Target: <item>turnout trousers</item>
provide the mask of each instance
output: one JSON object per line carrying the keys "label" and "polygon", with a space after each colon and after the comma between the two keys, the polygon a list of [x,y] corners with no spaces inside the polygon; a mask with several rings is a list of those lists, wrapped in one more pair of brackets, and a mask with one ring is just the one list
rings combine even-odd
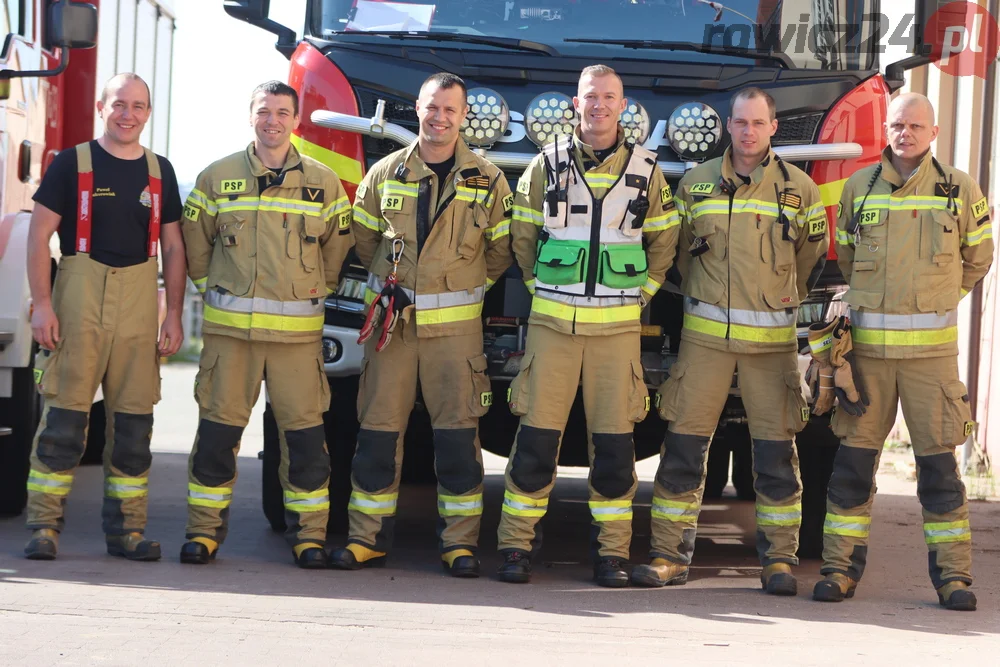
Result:
{"label": "turnout trousers", "polygon": [[483,503],[483,466],[478,432],[479,418],[487,412],[493,400],[481,333],[418,338],[416,324],[413,318],[400,321],[387,347],[380,351],[374,350],[377,336],[367,341],[358,396],[358,416],[360,427],[352,469],[353,490],[349,504],[349,541],[385,554],[391,547],[397,508],[405,431],[417,397],[418,384],[432,424],[439,518],[437,532],[441,554],[447,558],[452,551],[477,551]]}
{"label": "turnout trousers", "polygon": [[519,373],[512,383],[508,400],[512,413],[521,417],[505,476],[505,492],[498,532],[498,548],[501,552],[516,549],[532,553],[541,546],[541,520],[546,512],[554,484],[562,437],[578,387],[582,386],[588,431],[589,483],[589,507],[592,518],[591,558],[616,557],[628,560],[632,533],[632,502],[637,486],[634,461],[633,427],[646,417],[650,401],[640,360],[640,334],[636,332],[591,336],[564,334],[542,325],[529,325],[526,349]]}
{"label": "turnout trousers", "polygon": [[45,404],[38,430],[32,446],[28,487],[27,526],[31,529],[62,529],[65,502],[86,445],[89,414],[98,386],[103,388],[107,425],[103,462],[105,481],[101,523],[107,536],[144,532],[147,516],[147,485],[151,459],[150,447],[154,404],[159,400],[160,384],[158,349],[157,262],[154,257],[139,265],[122,268],[109,267],[82,253],[61,259],[51,299],[60,325],[60,339],[54,351],[41,350],[36,358],[34,375]]}
{"label": "turnout trousers", "polygon": [[900,402],[910,434],[917,467],[918,496],[923,512],[923,531],[928,550],[929,575],[935,589],[955,580],[971,584],[971,535],[967,499],[955,456],[955,447],[965,441],[974,429],[967,391],[959,376],[957,356],[911,359],[883,359],[855,356],[855,361],[871,404],[862,417],[853,417],[838,409],[833,418],[833,429],[841,439],[828,489],[827,513],[824,529],[823,574],[840,573],[859,581],[865,569],[871,524],[871,507],[876,490],[875,477],[883,445],[893,426]]}
{"label": "turnout trousers", "polygon": [[282,488],[287,528],[286,538],[293,547],[303,544],[324,545],[329,513],[329,494],[330,460],[324,436],[323,413],[329,408],[330,392],[323,365],[320,342],[293,343],[249,341],[225,335],[206,334],[194,390],[200,417],[193,449],[189,458],[187,540],[197,537],[209,538],[221,545],[227,534],[229,511],[237,475],[237,457],[243,432],[264,381],[278,428],[280,452],[279,477]]}
{"label": "turnout trousers", "polygon": [[797,564],[798,533],[801,522],[801,482],[794,436],[808,421],[808,408],[800,387],[800,375],[795,352],[739,354],[716,350],[685,340],[680,347],[679,355],[657,397],[660,416],[669,422],[655,479],[651,513],[651,558],[662,558],[684,565],[691,564],[706,475],[708,448],[732,386],[734,372],[738,372],[738,384],[748,418],[752,445],[754,488],[756,492],[756,544],[761,565],[778,563]]}

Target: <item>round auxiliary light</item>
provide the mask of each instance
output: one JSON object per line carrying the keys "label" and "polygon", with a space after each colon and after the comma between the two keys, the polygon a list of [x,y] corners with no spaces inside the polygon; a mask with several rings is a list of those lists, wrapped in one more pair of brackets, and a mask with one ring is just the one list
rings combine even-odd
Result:
{"label": "round auxiliary light", "polygon": [[540,148],[545,146],[559,136],[572,134],[579,120],[573,105],[572,98],[562,93],[553,91],[543,93],[535,97],[529,104],[526,110],[524,123],[527,135],[530,141]]}
{"label": "round auxiliary light", "polygon": [[721,141],[723,126],[721,117],[712,107],[698,102],[680,104],[670,115],[668,122],[667,137],[671,147],[683,161],[703,161],[716,151]]}
{"label": "round auxiliary light", "polygon": [[649,115],[641,104],[633,100],[629,100],[627,106],[620,116],[619,120],[624,131],[625,139],[639,145],[643,144],[648,137],[650,130],[650,122]]}
{"label": "round auxiliary light", "polygon": [[488,147],[499,141],[506,131],[510,121],[510,115],[509,108],[505,100],[497,92],[487,88],[480,87],[469,90],[467,96],[469,111],[460,129],[461,135],[468,144],[478,147]]}

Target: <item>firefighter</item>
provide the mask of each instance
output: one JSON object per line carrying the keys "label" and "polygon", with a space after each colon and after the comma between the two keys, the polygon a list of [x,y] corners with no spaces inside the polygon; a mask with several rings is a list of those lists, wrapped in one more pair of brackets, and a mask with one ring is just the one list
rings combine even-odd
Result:
{"label": "firefighter", "polygon": [[[50,165],[36,194],[29,235],[28,272],[33,306],[31,324],[34,338],[40,347],[33,373],[46,404],[31,451],[28,487],[27,527],[34,532],[24,552],[29,559],[50,560],[56,557],[59,534],[64,524],[64,505],[86,445],[89,413],[97,389],[102,386],[107,417],[102,518],[108,554],[147,562],[161,558],[160,544],[145,537],[153,407],[160,397],[159,359],[176,353],[183,340],[181,317],[185,279],[185,260],[180,226],[181,202],[172,164],[140,145],[140,136],[151,114],[151,96],[147,84],[136,74],[124,73],[109,79],[96,106],[105,130],[100,138],[59,153]],[[158,250],[161,244],[168,310],[158,340]],[[62,256],[55,280],[51,286],[49,239],[58,231]]]}
{"label": "firefighter", "polygon": [[669,423],[655,480],[651,512],[651,564],[636,566],[631,579],[638,586],[655,587],[687,583],[704,488],[707,450],[729,394],[735,371],[748,420],[752,444],[758,555],[763,568],[761,583],[767,594],[794,595],[798,588],[790,566],[798,563],[796,555],[801,514],[801,486],[794,437],[809,419],[797,369],[796,310],[822,272],[829,243],[825,210],[817,186],[804,172],[778,158],[769,143],[777,128],[774,99],[758,88],[746,88],[732,97],[727,128],[733,141],[723,156],[693,168],[679,182],[676,203],[683,222],[678,264],[682,279],[684,316],[679,354],[657,396],[659,415]]}
{"label": "firefighter", "polygon": [[[878,164],[858,171],[847,180],[839,206],[836,239],[839,265],[850,287],[844,299],[850,306],[850,329],[831,342],[835,358],[838,346],[854,357],[845,379],[858,379],[854,402],[842,400],[833,417],[832,427],[841,440],[829,485],[821,581],[814,586],[814,600],[839,601],[852,596],[866,564],[875,474],[883,445],[894,423],[900,401],[912,441],[918,474],[918,496],[923,509],[923,530],[929,553],[929,574],[941,604],[951,610],[976,610],[976,597],[971,591],[971,534],[965,489],[956,463],[955,448],[975,432],[966,388],[958,377],[958,302],[988,273],[993,257],[990,207],[978,184],[969,175],[935,160],[929,148],[937,133],[932,104],[921,94],[898,96],[889,107],[886,125],[888,144]],[[837,372],[838,397],[843,385]]]}
{"label": "firefighter", "polygon": [[241,437],[264,380],[278,426],[281,457],[279,471],[288,528],[286,534],[298,567],[323,569],[326,565],[325,539],[328,516],[330,462],[324,436],[323,413],[329,408],[330,396],[320,344],[326,296],[336,289],[342,264],[352,245],[350,204],[336,173],[292,147],[290,134],[300,123],[297,91],[282,83],[273,80],[257,87],[251,95],[250,122],[256,137],[246,149],[215,162],[201,173],[184,206],[183,227],[190,277],[204,298],[203,349],[193,391],[201,413],[189,464],[187,541],[179,554],[182,563],[203,564],[213,559],[226,536]]}
{"label": "firefighter", "polygon": [[488,161],[472,152],[458,136],[468,110],[466,83],[454,74],[436,73],[423,82],[415,108],[420,123],[418,138],[409,146],[382,159],[370,170],[358,189],[353,210],[357,254],[370,273],[365,297],[370,309],[361,337],[367,339],[358,399],[359,432],[352,467],[353,490],[349,503],[349,538],[346,546],[331,553],[330,566],[348,571],[383,563],[392,543],[405,432],[419,387],[431,418],[438,485],[438,537],[443,569],[453,577],[479,577],[477,549],[483,503],[483,471],[478,429],[479,418],[487,412],[493,400],[483,348],[481,313],[485,294],[511,263],[509,224],[513,198],[503,173]]}
{"label": "firefighter", "polygon": [[674,258],[680,221],[654,154],[626,139],[618,118],[627,105],[620,77],[608,66],[596,65],[583,69],[574,103],[580,122],[572,137],[560,137],[536,156],[517,184],[512,229],[512,247],[532,297],[526,348],[519,373],[509,389],[510,412],[521,417],[505,476],[506,487],[498,535],[498,548],[504,560],[497,573],[502,582],[529,582],[532,560],[541,544],[540,521],[546,512],[554,483],[562,435],[581,380],[588,426],[589,500],[593,529],[592,558],[596,583],[608,587],[627,587],[633,498],[637,485],[634,467],[633,426],[647,415],[649,399],[640,358],[640,311],[659,289]]}

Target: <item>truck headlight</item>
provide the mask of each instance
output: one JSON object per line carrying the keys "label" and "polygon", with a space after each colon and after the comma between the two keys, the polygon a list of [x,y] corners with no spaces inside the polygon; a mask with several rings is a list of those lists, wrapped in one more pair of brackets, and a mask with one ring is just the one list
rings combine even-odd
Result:
{"label": "truck headlight", "polygon": [[629,140],[638,145],[643,144],[648,137],[650,130],[650,122],[649,115],[641,104],[636,101],[630,100],[620,117],[620,123],[623,127],[625,139]]}
{"label": "truck headlight", "polygon": [[508,105],[500,94],[488,88],[480,87],[468,91],[467,102],[470,109],[461,128],[461,133],[467,144],[479,147],[489,147],[498,141],[505,133],[510,121],[510,114]]}
{"label": "truck headlight", "polygon": [[525,122],[528,139],[541,149],[560,135],[571,135],[579,121],[571,97],[559,92],[552,91],[543,93],[535,97],[529,104],[525,112]]}
{"label": "truck headlight", "polygon": [[683,161],[703,161],[717,149],[722,137],[722,120],[718,113],[710,106],[696,102],[681,104],[670,115],[668,122],[667,136],[671,147]]}

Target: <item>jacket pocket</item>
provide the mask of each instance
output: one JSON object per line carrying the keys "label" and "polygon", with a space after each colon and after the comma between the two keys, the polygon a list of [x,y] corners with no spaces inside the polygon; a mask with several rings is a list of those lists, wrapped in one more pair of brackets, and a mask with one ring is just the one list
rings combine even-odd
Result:
{"label": "jacket pocket", "polygon": [[790,273],[795,263],[795,241],[798,235],[797,224],[792,220],[789,224],[789,239],[783,239],[784,228],[780,221],[776,221],[771,224],[768,236],[772,252],[771,270],[778,275]]}
{"label": "jacket pocket", "polygon": [[213,350],[207,350],[202,353],[199,363],[199,369],[196,375],[194,386],[194,398],[201,409],[209,409],[213,394],[214,382],[214,371],[218,361],[219,353]]}
{"label": "jacket pocket", "polygon": [[784,372],[784,376],[787,393],[785,428],[794,433],[800,432],[809,420],[809,408],[801,389],[801,376],[798,370]]}
{"label": "jacket pocket", "polygon": [[56,345],[56,349],[52,351],[42,348],[36,354],[33,372],[35,381],[39,392],[44,398],[53,398],[59,393],[60,379],[60,364],[66,338],[62,338]]}
{"label": "jacket pocket", "polygon": [[724,259],[727,254],[727,237],[726,232],[715,224],[710,214],[699,218],[694,222],[693,227],[694,234],[696,238],[701,239],[709,245],[709,249],[706,254],[711,257],[720,259]]}
{"label": "jacket pocket", "polygon": [[560,242],[553,239],[541,244],[536,261],[534,273],[539,281],[552,285],[567,285],[579,283],[584,281],[588,251],[582,242]]}
{"label": "jacket pocket", "polygon": [[934,312],[940,315],[944,315],[948,311],[958,308],[959,294],[959,289],[953,286],[943,286],[937,289],[922,289],[916,293],[916,300],[917,310],[923,313],[929,313]]}
{"label": "jacket pocket", "polygon": [[646,252],[640,244],[609,244],[602,248],[601,253],[600,284],[613,289],[630,289],[645,286],[648,266]]}
{"label": "jacket pocket", "polygon": [[948,447],[953,447],[962,443],[973,432],[974,424],[971,420],[971,409],[967,390],[963,382],[957,380],[941,384],[944,397],[944,408],[941,420],[941,444]]}
{"label": "jacket pocket", "polygon": [[249,291],[252,280],[249,272],[251,263],[250,259],[252,251],[250,247],[252,239],[248,218],[239,214],[227,214],[224,218],[220,215],[216,230],[216,245],[209,268],[208,283],[209,288],[217,286],[234,295],[243,296]]}
{"label": "jacket pocket", "polygon": [[531,371],[531,366],[534,355],[532,352],[526,352],[523,356],[518,374],[512,381],[508,389],[507,400],[511,413],[516,416],[523,416],[527,413],[530,397]]}
{"label": "jacket pocket", "polygon": [[299,233],[300,258],[302,269],[308,273],[312,272],[319,266],[321,254],[320,238],[326,232],[327,226],[319,216],[305,215]]}
{"label": "jacket pocket", "polygon": [[470,411],[472,416],[478,418],[486,414],[489,410],[493,401],[490,378],[487,372],[487,360],[485,354],[479,354],[468,359],[471,373],[471,390]]}
{"label": "jacket pocket", "polygon": [[679,395],[683,378],[690,365],[685,361],[676,361],[668,371],[668,377],[658,390],[656,397],[656,405],[660,418],[666,421],[674,421],[678,416]]}
{"label": "jacket pocket", "polygon": [[931,221],[929,233],[930,237],[930,260],[938,266],[947,266],[956,262],[959,255],[960,245],[960,235],[958,231],[958,221],[948,210],[932,210],[930,215]]}
{"label": "jacket pocket", "polygon": [[644,380],[644,373],[640,360],[631,360],[631,383],[629,395],[628,414],[629,421],[633,423],[639,423],[645,419],[649,411],[651,402],[649,392]]}
{"label": "jacket pocket", "polygon": [[870,310],[877,309],[882,303],[884,294],[880,291],[872,291],[850,288],[843,297],[843,301],[853,308],[862,308]]}

